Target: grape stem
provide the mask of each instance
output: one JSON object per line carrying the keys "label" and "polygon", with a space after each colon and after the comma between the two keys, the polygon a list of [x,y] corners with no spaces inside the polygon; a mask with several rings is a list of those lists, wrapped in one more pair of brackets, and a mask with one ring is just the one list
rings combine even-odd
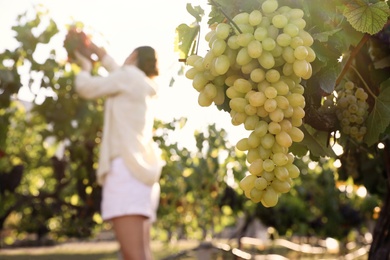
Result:
{"label": "grape stem", "polygon": [[347,72],[350,67],[352,63],[352,62],[361,49],[369,39],[370,37],[370,35],[369,34],[365,34],[362,38],[358,44],[352,51],[343,69],[336,80],[336,86],[338,86]]}
{"label": "grape stem", "polygon": [[356,68],[352,65],[350,65],[350,67],[356,74],[362,82],[367,92],[375,99],[378,97],[372,92],[370,88],[361,75]]}
{"label": "grape stem", "polygon": [[212,4],[213,5],[223,14],[230,23],[234,26],[237,31],[241,34],[242,32],[238,26],[224,11],[220,5],[213,0],[209,0]]}

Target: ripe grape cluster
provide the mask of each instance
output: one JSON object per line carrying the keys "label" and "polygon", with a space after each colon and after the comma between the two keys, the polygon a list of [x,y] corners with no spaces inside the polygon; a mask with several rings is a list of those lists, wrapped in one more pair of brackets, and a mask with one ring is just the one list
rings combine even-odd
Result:
{"label": "ripe grape cluster", "polygon": [[233,23],[219,23],[214,25],[205,37],[210,49],[204,56],[194,55],[188,57],[187,64],[192,67],[186,71],[186,77],[192,80],[192,85],[199,93],[198,100],[199,106],[221,105],[228,100],[232,125],[244,125],[245,129],[249,131],[249,135],[238,141],[236,148],[247,153],[247,160],[249,167],[249,174],[241,180],[240,185],[247,197],[256,203],[260,202],[266,207],[276,206],[280,194],[288,192],[291,187],[292,179],[298,177],[300,172],[293,162],[295,157],[289,152],[289,147],[295,142],[302,142],[304,135],[300,128],[305,112],[304,88],[300,81],[310,78],[312,73],[311,62],[315,61],[316,55],[312,48],[313,38],[305,29],[306,23],[303,18],[304,12],[300,9],[283,6],[279,7],[277,0],[266,0],[262,2],[261,9],[239,13],[232,18]]}
{"label": "ripe grape cluster", "polygon": [[369,104],[367,102],[368,95],[363,88],[357,86],[354,82],[350,81],[346,81],[344,84],[340,85],[337,91],[336,110],[336,114],[341,126],[341,132],[346,135],[349,136],[358,142],[362,142],[367,130],[365,123],[368,113]]}

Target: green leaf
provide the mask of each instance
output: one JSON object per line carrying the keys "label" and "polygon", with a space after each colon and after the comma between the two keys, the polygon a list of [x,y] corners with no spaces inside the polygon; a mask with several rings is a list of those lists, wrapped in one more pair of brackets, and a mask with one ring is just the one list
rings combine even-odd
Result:
{"label": "green leaf", "polygon": [[197,22],[201,22],[202,18],[204,14],[204,10],[199,6],[197,6],[193,7],[191,4],[187,4],[186,6],[187,12],[193,16],[196,20]]}
{"label": "green leaf", "polygon": [[187,24],[180,24],[176,29],[176,36],[174,45],[175,51],[179,53],[180,58],[183,59],[187,58],[188,56],[192,54],[191,52],[196,41],[196,38],[199,33],[200,29],[200,25],[196,24],[192,26],[188,26]]}
{"label": "green leaf", "polygon": [[320,32],[322,33],[317,33],[313,34],[313,39],[318,40],[320,42],[326,42],[328,41],[330,36],[332,36],[341,30],[343,29],[341,28],[336,28],[336,29],[328,31]]}
{"label": "green leaf", "polygon": [[367,132],[364,140],[367,145],[371,146],[379,141],[380,136],[386,129],[390,123],[390,80],[383,83],[383,91],[381,91],[380,95],[376,98],[374,106],[367,120],[366,127],[367,125]]}
{"label": "green leaf", "polygon": [[387,22],[389,13],[389,8],[385,2],[378,2],[374,4],[371,4],[363,0],[354,0],[347,4],[344,11],[344,15],[352,26],[356,30],[364,33],[375,34],[379,32]]}
{"label": "green leaf", "polygon": [[328,133],[327,133],[323,131],[318,131],[306,124],[305,124],[300,127],[304,134],[304,138],[300,144],[306,146],[307,148],[313,156],[318,157],[324,157],[326,156],[331,157],[335,157],[336,155],[332,148],[329,146],[328,141]]}

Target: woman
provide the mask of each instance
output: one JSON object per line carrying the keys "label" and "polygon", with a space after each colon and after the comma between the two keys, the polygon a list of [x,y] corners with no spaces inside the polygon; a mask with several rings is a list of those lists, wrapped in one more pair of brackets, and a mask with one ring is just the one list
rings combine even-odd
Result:
{"label": "woman", "polygon": [[106,77],[94,76],[90,74],[92,67],[89,59],[79,53],[75,53],[82,70],[76,77],[75,82],[76,91],[82,97],[88,99],[105,98],[104,124],[97,176],[98,183],[102,185],[102,216],[103,220],[112,222],[114,231],[120,246],[123,259],[147,260],[152,259],[150,247],[150,225],[156,218],[156,214],[160,193],[158,182],[163,164],[157,146],[153,141],[154,103],[157,93],[157,86],[152,79],[159,74],[155,49],[148,46],[143,46],[136,49],[129,55],[122,66],[118,66],[105,50],[92,43],[88,51],[95,54],[109,73]]}

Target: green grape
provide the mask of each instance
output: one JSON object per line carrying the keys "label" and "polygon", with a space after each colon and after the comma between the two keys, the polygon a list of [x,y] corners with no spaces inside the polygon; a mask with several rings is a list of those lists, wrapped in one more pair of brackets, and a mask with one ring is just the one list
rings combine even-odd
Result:
{"label": "green grape", "polygon": [[231,99],[236,98],[241,98],[245,96],[245,94],[237,91],[233,86],[228,88],[227,88],[226,92],[226,96]]}
{"label": "green grape", "polygon": [[271,134],[268,133],[263,136],[262,135],[261,141],[261,145],[266,149],[271,149],[275,142],[275,136]]}
{"label": "green grape", "polygon": [[281,130],[287,132],[289,132],[292,127],[292,124],[290,120],[284,119],[280,122],[279,123],[280,127],[281,125]]}
{"label": "green grape", "polygon": [[248,138],[246,137],[241,139],[236,143],[236,148],[240,151],[246,151],[250,149],[250,147],[248,143]]}
{"label": "green grape", "polygon": [[306,47],[304,46],[298,46],[294,51],[294,57],[299,60],[304,60],[306,59],[308,55],[308,51]]}
{"label": "green grape", "polygon": [[[260,119],[259,118],[256,114],[252,114],[250,115],[248,114],[246,109],[245,108],[245,113],[248,115],[244,123],[244,128],[247,130],[253,130],[257,127],[256,126]],[[248,106],[249,105],[245,106],[248,107]]]}
{"label": "green grape", "polygon": [[261,68],[257,68],[253,70],[252,71],[250,74],[250,78],[253,82],[258,83],[264,80],[265,78],[265,73],[263,69]]}
{"label": "green grape", "polygon": [[276,100],[271,98],[271,99],[268,98],[264,103],[264,109],[269,113],[275,111],[276,107],[277,109],[277,104]]}
{"label": "green grape", "polygon": [[272,187],[268,187],[265,191],[262,197],[261,203],[266,207],[274,207],[278,202],[278,194]]}
{"label": "green grape", "polygon": [[294,55],[294,49],[292,47],[288,46],[284,48],[282,54],[283,59],[288,63],[294,63],[295,59],[296,59]]}
{"label": "green grape", "polygon": [[290,136],[293,142],[300,142],[302,141],[304,137],[304,133],[298,128],[294,126],[294,127],[291,128],[288,132],[288,133]]}
{"label": "green grape", "polygon": [[259,190],[263,190],[268,186],[268,182],[265,178],[261,177],[260,177],[256,179],[255,182],[254,187]]}
{"label": "green grape", "polygon": [[261,56],[263,50],[261,42],[260,42],[257,40],[253,40],[249,42],[247,46],[248,54],[251,58],[255,58],[255,59]]}
{"label": "green grape", "polygon": [[262,171],[264,172],[261,174],[261,178],[262,177],[267,180],[268,183],[272,182],[275,178],[275,176],[273,172]]}
{"label": "green grape", "polygon": [[195,75],[198,74],[198,70],[193,67],[189,69],[185,72],[185,77],[188,79],[194,79]]}
{"label": "green grape", "polygon": [[284,167],[288,170],[288,171],[290,179],[291,178],[295,178],[299,177],[300,173],[300,171],[298,167],[296,165],[292,164],[289,164]]}
{"label": "green grape", "polygon": [[288,13],[290,17],[290,19],[298,19],[303,18],[304,14],[303,10],[296,8],[292,9],[291,8],[288,12]]}
{"label": "green grape", "polygon": [[214,62],[214,67],[216,71],[219,75],[224,75],[228,70],[230,66],[230,63],[229,58],[225,55],[221,55],[217,57]]}
{"label": "green grape", "polygon": [[212,99],[208,97],[204,90],[203,90],[201,91],[200,92],[198,98],[198,104],[203,107],[207,107],[211,105],[213,101]]}
{"label": "green grape", "polygon": [[290,23],[298,27],[298,29],[303,30],[306,26],[306,21],[303,19],[297,18],[299,19],[294,19],[290,20]]}
{"label": "green grape", "polygon": [[288,150],[290,150],[286,147],[283,147],[281,146],[277,143],[276,142],[272,148],[272,152],[273,154],[277,153],[281,153],[286,154],[286,155],[288,159]]}
{"label": "green grape", "polygon": [[[265,96],[269,99],[273,99],[276,98],[276,97],[278,94],[276,89],[272,86],[268,86],[265,90],[264,92]],[[270,71],[266,72],[268,73]],[[267,73],[266,75],[267,77]]]}
{"label": "green grape", "polygon": [[265,159],[263,162],[263,167],[264,171],[269,172],[273,172],[274,168],[275,170],[275,165],[273,161],[274,160],[272,160],[268,158],[269,159]]}
{"label": "green grape", "polygon": [[194,63],[198,60],[202,58],[201,56],[197,55],[191,55],[189,56],[188,56],[186,60],[186,64],[190,66],[194,66]]}
{"label": "green grape", "polygon": [[278,94],[279,95],[283,96],[288,94],[289,92],[289,87],[286,83],[284,79],[282,80],[281,80],[272,84],[273,87],[277,90]]}
{"label": "green grape", "polygon": [[233,98],[229,101],[229,105],[231,109],[236,111],[239,112],[245,112],[245,107],[248,103],[248,102],[245,98],[235,97],[237,98]]}
{"label": "green grape", "polygon": [[290,147],[292,144],[292,140],[290,136],[287,132],[283,131],[281,131],[281,132],[275,135],[275,139],[277,143],[283,147]]}
{"label": "green grape", "polygon": [[277,153],[274,153],[272,157],[272,159],[276,166],[283,166],[287,164],[288,162],[288,158],[286,154],[281,152]]}
{"label": "green grape", "polygon": [[278,4],[277,0],[268,0],[264,1],[261,7],[263,12],[267,14],[270,13],[274,12],[278,8]]}
{"label": "green grape", "polygon": [[[270,83],[274,83],[278,82],[280,78],[280,74],[279,71],[278,71],[274,69],[271,69],[267,71],[265,75],[266,80]],[[276,89],[275,92],[276,94]]]}
{"label": "green grape", "polygon": [[279,123],[271,121],[268,125],[268,130],[270,133],[275,135],[276,134],[280,132],[281,130],[281,125]]}
{"label": "green grape", "polygon": [[234,16],[232,20],[237,24],[248,24],[249,22],[249,13],[243,12],[241,13],[240,13],[235,16]]}
{"label": "green grape", "polygon": [[290,178],[290,175],[288,169],[287,170],[288,165],[284,166],[280,166],[276,167],[275,168],[274,172],[275,176],[278,180],[285,181],[289,178]]}
{"label": "green grape", "polygon": [[248,101],[252,106],[257,107],[263,106],[267,98],[263,92],[254,92],[248,97]]}
{"label": "green grape", "polygon": [[275,48],[276,44],[275,40],[269,37],[265,38],[262,42],[262,46],[265,51],[271,51]]}
{"label": "green grape", "polygon": [[290,183],[287,181],[274,180],[271,185],[272,188],[277,192],[282,193],[286,193],[290,191],[291,187]]}
{"label": "green grape", "polygon": [[237,91],[242,93],[246,93],[252,90],[252,84],[248,80],[241,78],[237,78],[239,79],[236,79],[233,85],[233,86]]}
{"label": "green grape", "polygon": [[214,99],[217,95],[217,88],[213,83],[209,83],[207,84],[206,84],[203,90],[204,93],[206,97],[208,97],[210,99]]}
{"label": "green grape", "polygon": [[227,43],[228,47],[231,49],[236,50],[234,49],[239,49],[240,47],[240,45],[238,43],[238,37],[237,35],[233,35],[229,37]]}
{"label": "green grape", "polygon": [[253,116],[251,115],[256,115],[257,111],[257,108],[251,105],[252,104],[247,104],[245,107],[245,113],[248,115]]}
{"label": "green grape", "polygon": [[263,51],[261,55],[258,59],[259,62],[261,66],[265,69],[269,69],[273,68],[275,64],[275,60],[273,56],[269,51],[265,51],[263,47]]}
{"label": "green grape", "polygon": [[285,15],[281,14],[276,14],[278,15],[273,16],[272,20],[272,24],[277,28],[284,28],[288,23],[288,19]]}
{"label": "green grape", "polygon": [[264,191],[256,189],[257,188],[253,188],[250,192],[250,199],[255,203],[259,203],[261,201]]}
{"label": "green grape", "polygon": [[256,160],[260,158],[260,156],[259,152],[257,148],[251,148],[253,149],[249,149],[247,153],[247,157],[246,159],[249,164],[253,163]]}
{"label": "green grape", "polygon": [[300,119],[304,118],[305,114],[305,110],[300,106],[294,106],[293,108],[293,112],[292,117],[295,118],[300,118]]}
{"label": "green grape", "polygon": [[260,24],[263,16],[261,12],[262,11],[257,10],[253,10],[249,15],[248,22],[251,26],[256,26]]}
{"label": "green grape", "polygon": [[257,28],[254,32],[254,38],[258,41],[262,41],[268,37],[268,33],[267,29],[266,29],[263,27],[257,27]]}
{"label": "green grape", "polygon": [[213,43],[211,49],[212,53],[216,56],[220,56],[221,55],[225,52],[227,45],[227,44],[224,40],[220,39],[216,39]]}
{"label": "green grape", "polygon": [[239,125],[243,124],[245,121],[247,117],[247,115],[243,112],[238,112],[234,110],[231,110],[231,120],[232,124],[236,126]]}
{"label": "green grape", "polygon": [[298,36],[294,37],[293,37],[291,41],[290,45],[293,49],[297,49],[296,48],[303,45],[303,41],[302,38],[301,38]]}
{"label": "green grape", "polygon": [[224,86],[220,85],[218,85],[216,86],[217,90],[217,95],[214,97],[213,102],[217,105],[222,105],[224,103],[225,99],[225,90]]}
{"label": "green grape", "polygon": [[274,111],[270,112],[269,113],[269,118],[274,122],[281,122],[284,118],[284,114],[283,110],[277,107],[276,107]]}
{"label": "green grape", "polygon": [[207,52],[207,53],[203,59],[203,68],[207,71],[209,71],[213,62],[214,62],[215,56],[213,52],[211,51]]}
{"label": "green grape", "polygon": [[254,148],[258,147],[261,143],[261,138],[263,137],[258,136],[254,131],[249,135],[248,140],[248,146],[249,144],[250,148]]}
{"label": "green grape", "polygon": [[269,25],[271,26],[268,26],[267,30],[268,34],[268,38],[270,38],[274,40],[276,40],[276,39],[279,34],[279,29],[273,25]]}
{"label": "green grape", "polygon": [[250,164],[248,169],[250,173],[257,176],[261,176],[261,174],[263,171],[263,160],[260,158],[259,158],[255,160]]}
{"label": "green grape", "polygon": [[[252,59],[249,55],[248,53],[248,49],[245,47],[246,48],[242,48],[238,51],[236,59],[236,63],[241,66],[242,66],[249,63]],[[262,56],[258,57],[261,58],[261,57]]]}
{"label": "green grape", "polygon": [[286,33],[282,33],[278,35],[276,39],[276,43],[280,46],[282,47],[286,47],[290,45],[292,37],[288,34]]}
{"label": "green grape", "polygon": [[248,46],[249,43],[254,40],[254,37],[252,33],[242,33],[237,36],[237,43],[239,46],[244,47]]}
{"label": "green grape", "polygon": [[193,80],[192,81],[192,85],[196,90],[200,92],[205,86],[209,81],[210,80],[206,79],[203,73],[199,73],[195,75]]}
{"label": "green grape", "polygon": [[283,110],[283,109],[287,109],[289,107],[289,103],[288,99],[284,96],[279,95],[275,97],[275,99],[277,103],[277,107]]}
{"label": "green grape", "polygon": [[239,185],[241,189],[246,190],[250,190],[254,187],[255,183],[255,182],[257,178],[255,175],[247,175],[240,181]]}
{"label": "green grape", "polygon": [[284,25],[283,32],[285,33],[291,36],[291,37],[295,37],[299,35],[300,29],[294,24],[290,23],[285,26]]}
{"label": "green grape", "polygon": [[[268,131],[268,123],[265,121],[259,121],[256,126],[255,130],[254,131],[258,136],[262,137],[266,135]],[[273,141],[272,144],[274,143]]]}
{"label": "green grape", "polygon": [[309,66],[310,64],[305,60],[296,60],[295,62],[294,60],[293,67],[294,73],[299,77],[303,77],[307,74],[309,70]]}
{"label": "green grape", "polygon": [[229,35],[230,34],[231,26],[229,24],[225,23],[219,23],[216,27],[215,31],[216,35],[219,39],[225,40]]}

